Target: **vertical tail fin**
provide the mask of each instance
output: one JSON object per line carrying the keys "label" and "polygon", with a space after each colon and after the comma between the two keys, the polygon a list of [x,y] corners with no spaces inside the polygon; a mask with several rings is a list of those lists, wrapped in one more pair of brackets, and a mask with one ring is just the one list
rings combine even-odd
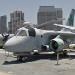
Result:
{"label": "vertical tail fin", "polygon": [[68,26],[74,26],[74,19],[75,9],[72,9],[69,17],[67,23]]}

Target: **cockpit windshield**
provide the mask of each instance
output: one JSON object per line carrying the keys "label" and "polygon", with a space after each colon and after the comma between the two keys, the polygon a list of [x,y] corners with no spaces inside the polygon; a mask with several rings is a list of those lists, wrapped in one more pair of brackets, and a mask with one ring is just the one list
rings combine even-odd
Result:
{"label": "cockpit windshield", "polygon": [[22,30],[18,32],[17,35],[18,36],[27,36],[27,34],[25,30]]}

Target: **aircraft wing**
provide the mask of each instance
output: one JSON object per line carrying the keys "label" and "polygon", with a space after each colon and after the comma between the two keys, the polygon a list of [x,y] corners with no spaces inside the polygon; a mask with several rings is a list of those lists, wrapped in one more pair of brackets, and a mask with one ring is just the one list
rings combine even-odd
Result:
{"label": "aircraft wing", "polygon": [[59,35],[63,38],[75,38],[75,33],[70,32],[66,31],[55,31],[53,32],[49,32],[45,34],[49,35],[58,36]]}
{"label": "aircraft wing", "polygon": [[71,30],[75,30],[75,28],[70,26],[63,25],[59,24],[54,24],[54,25],[62,28],[66,28]]}
{"label": "aircraft wing", "polygon": [[58,31],[57,34],[63,37],[68,38],[75,38],[75,33],[69,32],[65,31],[67,32],[63,31]]}

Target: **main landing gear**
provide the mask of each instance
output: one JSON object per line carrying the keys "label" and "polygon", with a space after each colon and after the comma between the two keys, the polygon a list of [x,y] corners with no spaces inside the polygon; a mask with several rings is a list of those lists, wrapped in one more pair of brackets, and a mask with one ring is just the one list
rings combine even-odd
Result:
{"label": "main landing gear", "polygon": [[17,56],[17,61],[24,62],[29,58],[26,56]]}

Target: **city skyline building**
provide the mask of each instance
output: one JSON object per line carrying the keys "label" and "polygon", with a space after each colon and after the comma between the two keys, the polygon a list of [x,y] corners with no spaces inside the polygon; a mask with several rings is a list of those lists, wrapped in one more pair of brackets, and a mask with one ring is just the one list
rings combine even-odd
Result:
{"label": "city skyline building", "polygon": [[9,33],[15,33],[16,32],[18,28],[23,27],[24,19],[24,13],[21,11],[15,10],[17,11],[15,11],[11,13],[10,14],[10,22],[8,22],[9,29]]}
{"label": "city skyline building", "polygon": [[[58,18],[62,18],[63,17],[63,13],[62,8],[56,8],[53,6],[40,6],[37,14],[37,24],[39,25],[48,21],[55,20]],[[53,23],[48,24],[50,25],[45,24],[48,26],[42,27],[42,29],[53,30],[59,30],[60,28],[53,26]],[[61,24],[64,22],[60,21],[56,23]]]}
{"label": "city skyline building", "polygon": [[0,17],[0,34],[5,33],[7,33],[7,16],[5,15],[1,16]]}

